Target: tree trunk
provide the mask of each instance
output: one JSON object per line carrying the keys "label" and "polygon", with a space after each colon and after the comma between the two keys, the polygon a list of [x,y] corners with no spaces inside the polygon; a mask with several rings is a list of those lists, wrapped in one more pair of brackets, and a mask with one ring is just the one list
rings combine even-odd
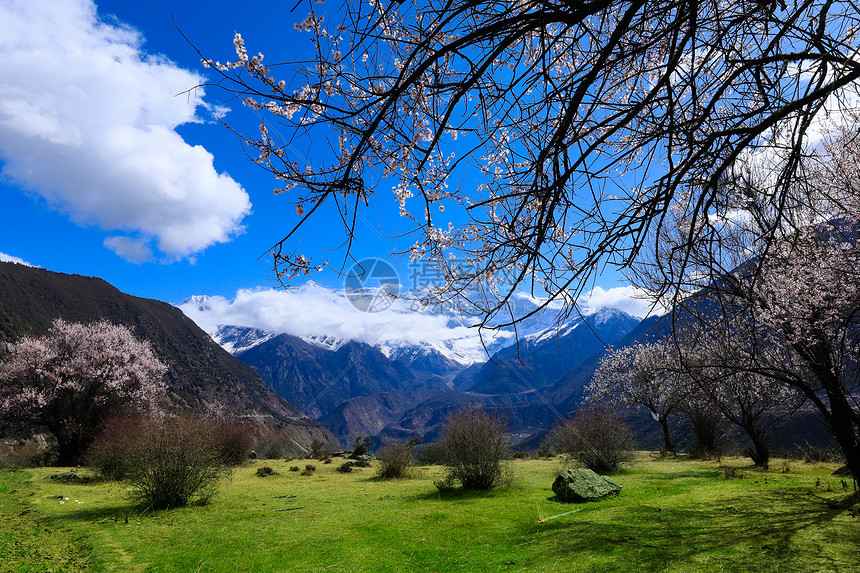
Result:
{"label": "tree trunk", "polygon": [[854,413],[844,394],[827,392],[830,405],[830,416],[828,420],[829,426],[841,448],[846,464],[853,476],[855,485],[860,481],[860,442],[858,428],[854,421]]}
{"label": "tree trunk", "polygon": [[661,417],[660,422],[663,430],[664,444],[664,448],[666,452],[675,452],[675,447],[671,441],[669,431],[667,417]]}
{"label": "tree trunk", "polygon": [[[860,478],[860,418],[849,400],[849,390],[841,384],[839,379],[834,373],[835,369],[832,362],[830,349],[823,341],[813,346],[795,345],[796,350],[809,364],[826,393],[829,410],[823,401],[817,404],[819,412],[828,424],[842,451],[846,464],[852,473],[856,485]],[[827,340],[822,336],[818,340]]]}
{"label": "tree trunk", "polygon": [[57,439],[58,449],[58,466],[73,466],[78,465],[89,446],[91,441],[84,440],[82,436],[54,430],[53,433]]}
{"label": "tree trunk", "polygon": [[752,443],[752,447],[748,448],[746,452],[752,460],[755,465],[764,469],[768,469],[770,453],[770,435],[768,430],[754,427],[744,428],[747,433]]}

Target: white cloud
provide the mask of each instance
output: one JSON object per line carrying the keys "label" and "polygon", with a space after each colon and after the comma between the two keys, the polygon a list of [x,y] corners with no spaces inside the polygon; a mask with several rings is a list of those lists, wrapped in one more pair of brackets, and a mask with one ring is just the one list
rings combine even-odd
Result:
{"label": "white cloud", "polygon": [[[178,306],[181,310],[207,332],[214,333],[222,325],[254,327],[267,331],[285,333],[300,337],[311,336],[354,340],[380,346],[427,345],[462,363],[481,362],[488,358],[477,330],[468,326],[476,321],[453,313],[415,310],[406,299],[399,299],[387,310],[375,313],[362,312],[352,306],[342,293],[309,282],[292,291],[253,289],[240,290],[232,300],[222,297],[192,297]],[[614,308],[640,318],[646,317],[650,309],[647,302],[642,299],[643,291],[629,286],[605,290],[597,286],[578,303],[583,314],[590,315],[607,308]],[[493,332],[485,331],[483,343],[494,350],[513,341],[514,333],[509,331],[496,332],[497,339],[492,339]],[[541,301],[523,293],[521,298],[537,304]]]}
{"label": "white cloud", "polygon": [[[462,362],[486,361],[487,357],[477,331],[453,315],[412,310],[407,301],[399,300],[387,310],[375,313],[367,313],[358,310],[340,293],[309,282],[294,291],[274,290],[240,290],[231,301],[223,297],[207,297],[203,306],[192,299],[179,305],[181,310],[207,332],[215,332],[220,325],[246,326],[298,336],[326,336],[382,345],[429,345]],[[502,338],[510,338],[513,333],[503,332],[497,335]],[[491,334],[485,333],[485,342],[492,343]]]}
{"label": "white cloud", "polygon": [[5,262],[11,262],[27,266],[34,267],[36,266],[18,257],[6,254],[7,253],[0,252],[0,261]]}
{"label": "white cloud", "polygon": [[[653,309],[653,297],[649,297],[649,292],[631,285],[607,289],[597,286],[587,293],[580,296],[576,301],[577,306],[582,315],[587,316],[594,314],[604,309],[616,309],[638,318],[644,318],[650,315],[666,313],[665,307],[659,305]],[[526,300],[537,306],[546,302],[547,298],[536,297],[525,292],[517,292],[517,299]],[[560,311],[564,308],[565,300],[557,299],[547,304],[550,311]],[[572,295],[567,299],[572,301]]]}
{"label": "white cloud", "polygon": [[171,259],[186,257],[241,232],[241,219],[250,212],[249,196],[235,180],[214,170],[212,155],[203,147],[189,145],[174,130],[180,125],[201,120],[196,114],[203,92],[176,96],[203,81],[199,75],[180,68],[162,56],[150,55],[141,50],[142,38],[134,29],[100,21],[91,0],[32,0],[0,3],[0,155],[5,161],[4,174],[45,197],[54,208],[67,211],[76,222],[137,234],[133,239],[104,241],[109,248],[127,253],[133,245],[139,255],[150,241]]}
{"label": "white cloud", "polygon": [[134,239],[122,236],[112,236],[104,239],[104,246],[114,252],[127,261],[139,264],[152,260],[153,254],[145,239]]}
{"label": "white cloud", "polygon": [[653,301],[649,297],[647,292],[636,287],[628,285],[628,286],[611,288],[607,290],[597,286],[587,294],[579,298],[577,303],[584,315],[594,314],[602,309],[617,309],[638,318],[644,318],[649,315],[664,314],[666,310],[661,306],[652,309]]}

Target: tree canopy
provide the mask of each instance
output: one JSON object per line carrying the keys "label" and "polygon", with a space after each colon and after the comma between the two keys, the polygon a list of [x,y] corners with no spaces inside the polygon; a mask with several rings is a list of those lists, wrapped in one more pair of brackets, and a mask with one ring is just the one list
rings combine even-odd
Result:
{"label": "tree canopy", "polygon": [[[760,236],[767,244],[782,223],[792,223],[789,196],[817,154],[827,154],[823,141],[832,128],[855,135],[860,8],[854,0],[736,1],[599,0],[580,2],[553,0],[424,0],[351,2],[340,12],[317,3],[296,27],[309,35],[316,52],[311,60],[265,63],[263,55],[250,56],[240,33],[235,36],[236,61],[221,63],[204,56],[203,61],[221,74],[217,84],[235,93],[262,117],[259,134],[242,134],[259,164],[273,173],[281,192],[290,192],[299,219],[273,248],[276,270],[282,278],[308,273],[324,263],[297,251],[293,241],[307,221],[334,205],[344,227],[346,258],[356,236],[359,212],[372,202],[394,200],[412,229],[413,244],[405,254],[433,264],[446,280],[429,298],[442,292],[462,295],[486,325],[522,317],[499,318],[514,290],[525,288],[572,304],[591,279],[608,265],[626,269],[657,252],[672,227],[672,266],[657,274],[656,293],[679,294],[692,249],[723,240],[723,221],[753,201],[778,213],[776,224]],[[746,174],[754,167],[767,172],[765,184],[750,188]],[[294,151],[303,145],[314,146],[313,163]]]}
{"label": "tree canopy", "polygon": [[74,463],[92,441],[100,424],[122,407],[154,411],[165,390],[162,378],[167,368],[156,356],[148,342],[136,339],[128,328],[103,321],[89,324],[69,323],[57,318],[44,337],[24,337],[9,346],[0,367],[0,413],[5,421],[30,427],[39,426],[50,431],[57,438],[61,463]]}

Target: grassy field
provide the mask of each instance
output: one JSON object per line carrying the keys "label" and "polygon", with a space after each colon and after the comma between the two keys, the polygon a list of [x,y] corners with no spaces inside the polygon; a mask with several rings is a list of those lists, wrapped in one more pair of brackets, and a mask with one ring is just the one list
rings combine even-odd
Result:
{"label": "grassy field", "polygon": [[[625,487],[618,498],[584,505],[563,505],[552,501],[551,483],[559,470],[558,460],[526,460],[513,462],[511,486],[485,494],[439,494],[432,483],[440,469],[423,467],[414,480],[377,481],[371,468],[341,475],[334,464],[314,463],[317,470],[307,477],[287,470],[297,462],[266,461],[281,474],[261,479],[255,472],[264,462],[237,469],[210,505],[156,512],[144,512],[125,503],[121,485],[103,482],[64,484],[45,479],[55,468],[0,472],[0,567],[5,571],[255,571],[259,572],[376,571],[754,571],[860,571],[860,520],[856,509],[838,504],[852,492],[829,474],[836,466],[791,462],[788,474],[778,460],[768,473],[744,468],[729,480],[717,463],[653,458],[643,453],[630,468],[614,478]],[[733,458],[722,462],[741,468],[748,461]]]}

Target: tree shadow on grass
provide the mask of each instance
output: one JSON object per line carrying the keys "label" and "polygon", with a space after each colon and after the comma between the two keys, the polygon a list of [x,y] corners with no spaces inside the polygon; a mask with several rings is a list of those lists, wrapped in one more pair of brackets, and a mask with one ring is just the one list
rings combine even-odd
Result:
{"label": "tree shadow on grass", "polygon": [[405,499],[415,501],[459,501],[489,498],[497,496],[502,490],[498,487],[491,490],[477,490],[465,489],[461,487],[455,487],[455,488],[443,490],[434,490],[405,497]]}
{"label": "tree shadow on grass", "polygon": [[593,558],[612,561],[629,570],[629,563],[636,563],[636,571],[662,571],[671,565],[679,570],[724,567],[728,570],[802,570],[804,562],[814,563],[814,568],[838,571],[841,567],[831,557],[797,545],[805,535],[818,538],[808,547],[819,547],[823,531],[833,531],[844,542],[860,548],[860,529],[848,532],[831,521],[845,510],[828,508],[827,500],[807,493],[783,491],[742,495],[695,507],[684,508],[643,505],[613,508],[611,523],[604,515],[585,512],[524,529],[523,537],[537,539],[547,553],[575,564]]}
{"label": "tree shadow on grass", "polygon": [[[116,505],[116,506],[93,508],[75,507],[73,511],[60,515],[52,515],[44,514],[46,520],[54,522],[58,524],[68,524],[71,522],[91,522],[95,521],[120,519],[124,520],[126,517],[130,520],[143,513],[143,508],[139,508],[132,505]],[[72,500],[64,502],[67,504],[75,504]]]}
{"label": "tree shadow on grass", "polygon": [[[145,517],[156,517],[164,515],[170,515],[172,511],[204,507],[210,504],[202,500],[196,500],[183,507],[154,510],[144,505],[131,502],[104,507],[97,508],[78,506],[71,512],[63,515],[45,515],[45,519],[60,524],[68,524],[72,522],[103,522],[124,521],[127,519],[129,523],[139,520]],[[65,504],[74,504],[74,501],[70,500]]]}

